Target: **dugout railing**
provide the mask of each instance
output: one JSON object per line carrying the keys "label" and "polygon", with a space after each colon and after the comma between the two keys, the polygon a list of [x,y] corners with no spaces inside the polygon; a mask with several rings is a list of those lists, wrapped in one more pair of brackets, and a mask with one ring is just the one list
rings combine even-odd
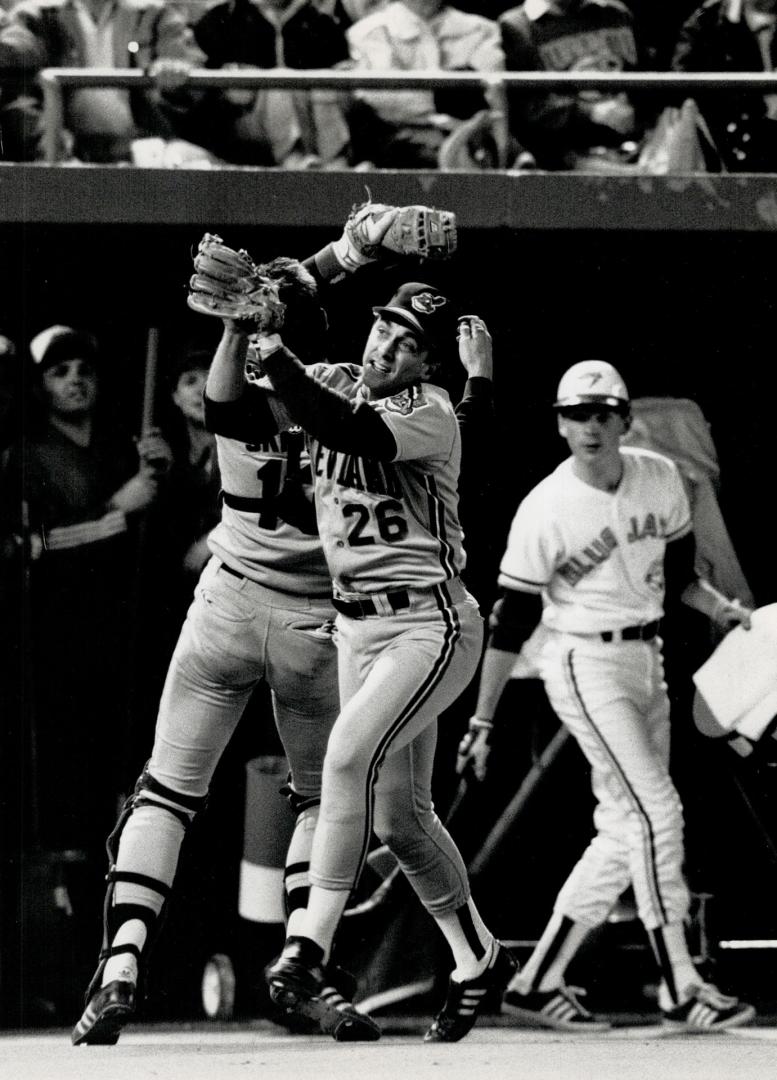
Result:
{"label": "dugout railing", "polygon": [[[266,89],[351,91],[355,89],[396,90],[483,89],[487,93],[494,120],[494,129],[502,165],[507,166],[506,150],[509,121],[509,90],[580,90],[662,92],[674,101],[682,94],[745,90],[777,93],[777,73],[724,73],[624,72],[606,73],[586,71],[566,72],[461,72],[453,73],[425,70],[398,73],[333,70],[300,70],[278,69],[249,72],[195,69],[187,75],[184,84],[194,89]],[[58,161],[64,120],[64,88],[153,88],[156,80],[140,70],[99,68],[46,68],[40,74],[44,103],[44,160],[52,165]]]}

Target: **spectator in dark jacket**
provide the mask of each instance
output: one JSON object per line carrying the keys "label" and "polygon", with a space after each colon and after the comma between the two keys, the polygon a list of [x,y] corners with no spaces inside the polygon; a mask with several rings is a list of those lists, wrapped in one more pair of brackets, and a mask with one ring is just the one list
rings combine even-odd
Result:
{"label": "spectator in dark jacket", "polygon": [[[707,0],[683,25],[672,59],[672,69],[682,72],[718,71],[723,72],[774,71],[777,67],[777,0]],[[696,95],[696,99],[716,142],[726,168],[733,171],[777,171],[777,94],[722,91]]]}
{"label": "spectator in dark jacket", "polygon": [[[203,143],[221,158],[235,163],[295,167],[325,166],[342,163],[348,147],[348,130],[334,93],[323,91],[247,90],[239,89],[210,93],[198,117]],[[196,41],[207,57],[207,67],[221,69],[302,69],[331,68],[349,56],[344,30],[339,19],[320,10],[313,0],[226,0],[208,9],[194,27]]]}
{"label": "spectator in dark jacket", "polygon": [[[631,13],[620,0],[527,0],[523,4],[504,13],[500,18],[506,69],[514,71],[626,71],[640,68],[640,56]],[[529,93],[515,90],[510,96],[511,129],[517,140],[532,152],[540,168],[557,169],[575,167],[576,158],[600,147],[616,149],[632,143],[641,136],[641,125],[633,102],[626,94],[589,91],[574,93]]]}

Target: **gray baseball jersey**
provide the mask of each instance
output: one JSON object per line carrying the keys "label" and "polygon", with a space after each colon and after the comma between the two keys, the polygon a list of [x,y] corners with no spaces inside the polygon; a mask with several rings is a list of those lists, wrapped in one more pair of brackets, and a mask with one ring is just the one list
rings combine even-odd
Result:
{"label": "gray baseball jersey", "polygon": [[[369,403],[391,430],[397,445],[395,461],[403,467],[335,451],[311,439],[310,454],[316,486],[316,503],[322,541],[338,596],[402,588],[425,588],[456,578],[466,565],[457,511],[461,440],[456,414],[446,390],[426,383],[402,391],[399,395]],[[357,401],[368,401],[368,392],[361,382],[361,368],[355,365],[317,365],[309,370],[315,379]]]}

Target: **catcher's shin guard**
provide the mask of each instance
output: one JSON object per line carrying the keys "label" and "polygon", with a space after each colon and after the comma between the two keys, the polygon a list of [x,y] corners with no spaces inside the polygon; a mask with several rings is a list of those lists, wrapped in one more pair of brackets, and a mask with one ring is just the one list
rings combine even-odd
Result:
{"label": "catcher's shin guard", "polygon": [[[186,830],[198,811],[205,806],[207,798],[184,795],[166,787],[153,777],[145,766],[133,792],[124,803],[115,827],[105,843],[110,866],[106,876],[107,886],[103,908],[103,938],[97,968],[85,993],[86,1010],[82,1022],[99,994],[106,963],[110,957],[124,953],[133,953],[139,961],[139,976],[143,976],[142,961],[147,959],[150,948],[162,925],[164,911],[172,886],[156,877],[136,871],[116,868],[121,837],[132,814],[145,806],[171,814]],[[133,918],[143,923],[147,932],[146,941],[142,951],[128,942],[114,946],[113,942],[120,927]],[[149,892],[149,903],[116,903],[116,885],[121,883],[131,884]],[[117,1008],[117,1014],[126,1014],[134,1009],[134,993],[131,1010]],[[81,1036],[79,1042],[100,1041]],[[74,1041],[79,1026],[74,1031]]]}

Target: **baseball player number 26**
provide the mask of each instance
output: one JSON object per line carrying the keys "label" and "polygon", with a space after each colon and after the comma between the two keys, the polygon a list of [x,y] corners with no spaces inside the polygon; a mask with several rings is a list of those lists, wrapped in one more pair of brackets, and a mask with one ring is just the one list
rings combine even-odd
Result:
{"label": "baseball player number 26", "polygon": [[[403,540],[408,532],[407,522],[397,512],[403,510],[402,503],[389,498],[376,504],[374,510],[378,531],[382,540],[388,543]],[[357,519],[350,530],[348,542],[350,546],[361,546],[375,543],[375,537],[363,533],[370,523],[370,510],[362,504],[350,503],[343,506],[343,513],[345,517],[355,516]]]}

